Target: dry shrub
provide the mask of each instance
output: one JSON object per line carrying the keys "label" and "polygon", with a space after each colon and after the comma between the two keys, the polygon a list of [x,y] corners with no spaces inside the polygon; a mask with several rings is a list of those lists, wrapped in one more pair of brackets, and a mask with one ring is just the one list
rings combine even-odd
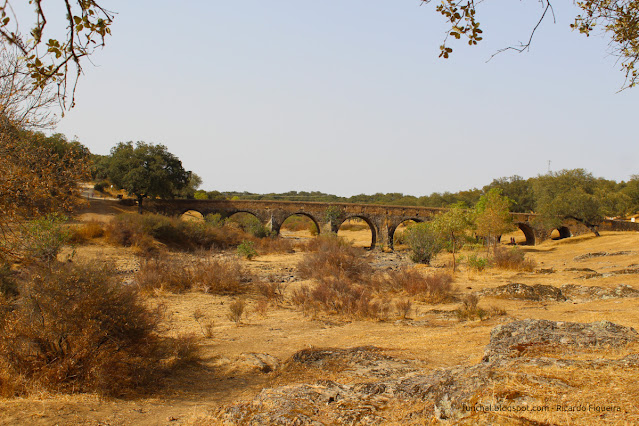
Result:
{"label": "dry shrub", "polygon": [[331,314],[335,314],[353,318],[385,319],[388,314],[389,304],[387,300],[374,300],[372,293],[363,285],[356,284],[347,280],[342,280],[333,278],[320,281],[312,288],[304,286],[294,291],[292,299],[293,303],[302,308],[305,314],[321,311]]}
{"label": "dry shrub", "polygon": [[240,231],[225,227],[214,226],[205,222],[185,221],[156,214],[123,214],[115,217],[109,224],[106,231],[108,239],[113,243],[124,246],[134,246],[145,234],[170,247],[186,250],[209,249],[213,248],[224,249],[237,246],[246,236]]}
{"label": "dry shrub", "polygon": [[437,273],[429,275],[424,275],[414,268],[407,268],[388,272],[387,282],[391,289],[398,291],[403,291],[412,296],[417,296],[423,300],[432,303],[443,303],[452,299],[454,289],[452,284],[453,278],[450,274],[444,273]]}
{"label": "dry shrub", "polygon": [[160,290],[175,293],[182,293],[192,289],[215,294],[239,294],[246,291],[248,283],[254,279],[250,273],[236,260],[211,260],[203,259],[195,261],[187,261],[174,256],[163,255],[159,257],[146,259],[142,261],[140,269],[136,274],[134,281],[143,292],[151,292],[155,290]]}
{"label": "dry shrub", "polygon": [[246,307],[244,300],[239,299],[232,302],[229,306],[229,311],[227,314],[227,318],[231,321],[235,322],[237,327],[239,326]]}
{"label": "dry shrub", "polygon": [[536,265],[534,260],[525,258],[525,253],[517,247],[507,248],[496,247],[494,251],[492,263],[498,268],[505,269],[529,271],[533,271]]}
{"label": "dry shrub", "polygon": [[254,311],[260,315],[261,317],[266,318],[268,315],[269,302],[268,300],[264,298],[259,298],[261,299],[258,299],[254,307]]}
{"label": "dry shrub", "polygon": [[81,244],[93,239],[99,238],[105,235],[105,230],[102,223],[95,221],[90,221],[79,225],[73,228],[71,232],[70,239],[71,243]]}
{"label": "dry shrub", "polygon": [[139,272],[135,273],[134,282],[143,292],[151,292],[155,290],[159,290],[174,293],[180,293],[185,292],[191,289],[193,285],[190,275],[189,269],[185,269],[185,262],[176,258],[165,256],[145,259],[141,261]]}
{"label": "dry shrub", "polygon": [[119,395],[151,385],[171,368],[194,357],[194,343],[186,338],[171,340],[161,339],[157,334],[159,314],[148,309],[132,287],[123,286],[114,279],[114,271],[104,266],[53,264],[51,269],[35,268],[24,274],[19,290],[20,295],[0,319],[0,386],[9,396],[44,389],[52,391],[73,392],[93,391],[104,394]]}
{"label": "dry shrub", "polygon": [[214,321],[206,316],[199,308],[193,312],[193,317],[198,324],[203,335],[207,338],[211,338],[213,335]]}
{"label": "dry shrub", "polygon": [[294,244],[291,240],[275,237],[273,238],[253,238],[252,240],[254,243],[257,250],[260,254],[279,253],[295,253]]}
{"label": "dry shrub", "polygon": [[368,277],[372,272],[372,268],[363,257],[363,250],[352,247],[345,241],[333,234],[317,237],[307,246],[312,252],[305,255],[303,259],[298,265],[298,270],[302,278],[315,278],[319,280],[325,280],[332,277],[341,280],[358,280]]}
{"label": "dry shrub", "polygon": [[278,280],[274,277],[270,277],[268,281],[262,282],[257,283],[256,287],[259,293],[263,296],[265,300],[279,303],[284,300],[284,292],[288,284],[282,282]]}
{"label": "dry shrub", "polygon": [[507,314],[505,310],[496,307],[492,307],[486,310],[478,306],[479,298],[476,294],[470,294],[462,299],[462,305],[454,311],[460,321],[465,321],[479,319],[480,321],[497,316],[503,316]]}
{"label": "dry shrub", "polygon": [[410,299],[402,299],[395,302],[395,306],[398,317],[399,315],[402,319],[406,319],[409,315],[412,310],[412,303]]}

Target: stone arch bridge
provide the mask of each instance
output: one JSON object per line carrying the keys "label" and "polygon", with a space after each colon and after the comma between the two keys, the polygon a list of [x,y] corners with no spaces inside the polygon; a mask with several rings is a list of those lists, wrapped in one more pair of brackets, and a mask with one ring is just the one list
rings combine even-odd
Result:
{"label": "stone arch bridge", "polygon": [[[148,200],[143,203],[144,210],[177,217],[189,211],[196,211],[205,216],[209,214],[220,214],[222,218],[227,218],[237,213],[249,213],[258,218],[263,225],[278,234],[283,223],[289,216],[300,215],[308,217],[316,224],[320,232],[337,232],[342,223],[348,219],[357,218],[364,220],[370,228],[372,235],[371,249],[378,247],[393,249],[393,238],[398,225],[410,220],[417,222],[428,221],[447,209],[441,208],[340,203],[248,200]],[[541,229],[533,224],[534,214],[512,213],[513,223],[523,231],[527,245],[533,245],[548,238],[553,230]],[[590,232],[586,227],[574,221],[566,221],[558,230],[561,238]],[[613,223],[611,229],[615,228]]]}

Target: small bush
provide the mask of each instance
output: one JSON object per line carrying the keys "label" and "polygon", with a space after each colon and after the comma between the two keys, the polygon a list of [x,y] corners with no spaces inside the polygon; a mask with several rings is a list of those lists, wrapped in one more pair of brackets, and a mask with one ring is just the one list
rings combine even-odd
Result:
{"label": "small bush", "polygon": [[410,248],[411,252],[411,260],[416,263],[430,264],[432,258],[438,254],[443,249],[444,245],[437,233],[431,229],[431,226],[427,223],[418,223],[408,227],[404,233],[404,239],[406,243]]}
{"label": "small bush", "polygon": [[0,243],[8,245],[7,252],[14,253],[19,257],[29,261],[35,261],[50,262],[56,260],[58,254],[64,245],[70,241],[71,234],[67,227],[63,226],[67,218],[61,215],[55,214],[51,214],[27,222],[19,228],[18,232],[15,238],[7,239],[1,239]]}
{"label": "small bush", "polygon": [[479,297],[473,294],[470,294],[463,298],[461,307],[455,310],[455,313],[460,321],[465,321],[478,319],[481,321],[496,316],[501,316],[506,315],[506,311],[496,307],[490,307],[488,310],[478,307]]}
{"label": "small bush", "polygon": [[411,268],[409,269],[404,269],[388,272],[387,279],[388,286],[393,290],[398,291],[403,291],[412,296],[418,296],[423,300],[432,303],[442,303],[451,300],[453,296],[453,278],[450,274],[442,273],[437,273],[425,276],[416,269]]}
{"label": "small bush", "polygon": [[230,295],[243,293],[247,291],[247,284],[254,279],[237,261],[207,260],[201,260],[193,262],[188,262],[176,257],[161,256],[157,258],[146,259],[142,262],[140,269],[135,275],[134,282],[142,291],[147,292],[158,290],[176,293],[181,293],[191,290],[198,290],[206,293]]}
{"label": "small bush", "polygon": [[395,306],[398,317],[399,315],[402,319],[406,319],[409,315],[412,310],[412,303],[410,299],[403,299],[396,301]]}
{"label": "small bush", "polygon": [[157,334],[158,313],[149,310],[139,298],[132,287],[123,286],[114,280],[115,272],[106,267],[68,264],[54,264],[49,269],[35,268],[24,274],[19,289],[20,295],[4,318],[0,332],[0,386],[9,394],[18,394],[45,389],[53,391],[74,392],[94,391],[102,394],[118,395],[153,384],[163,374],[180,362],[194,357],[194,346],[181,339],[172,341],[159,338]]}
{"label": "small bush", "polygon": [[245,303],[242,299],[238,299],[229,305],[229,311],[226,317],[231,321],[235,322],[237,327],[239,326],[246,307]]}
{"label": "small bush", "polygon": [[281,282],[273,278],[266,282],[261,282],[256,285],[258,292],[263,296],[265,300],[269,301],[282,302],[284,299],[284,292],[287,286],[286,283]]}
{"label": "small bush", "polygon": [[202,333],[204,337],[209,338],[213,336],[214,321],[207,318],[205,314],[199,309],[196,309],[193,314],[193,317],[198,324]]}
{"label": "small bush", "polygon": [[257,252],[261,254],[276,253],[295,253],[294,244],[291,240],[279,238],[263,238],[252,240],[255,245]]}
{"label": "small bush", "polygon": [[237,248],[238,255],[245,258],[249,260],[251,260],[258,255],[258,254],[254,247],[254,243],[252,241],[248,241],[244,240]]}
{"label": "small bush", "polygon": [[312,288],[304,286],[293,292],[292,302],[302,308],[305,313],[323,311],[330,314],[335,314],[353,318],[383,319],[389,313],[388,300],[375,300],[369,290],[363,285],[355,284],[347,280],[333,279],[327,279],[318,283]]}
{"label": "small bush", "polygon": [[371,275],[372,268],[363,257],[363,250],[352,247],[334,234],[319,236],[309,243],[308,248],[314,251],[305,255],[303,259],[298,265],[298,271],[303,278],[315,278],[319,280],[325,280],[332,277],[337,279],[358,280]]}
{"label": "small bush", "polygon": [[533,260],[525,258],[525,253],[517,247],[505,248],[496,247],[493,256],[493,263],[497,268],[505,269],[529,271],[533,271],[536,265],[536,264]]}
{"label": "small bush", "polygon": [[90,221],[74,227],[71,231],[70,236],[70,242],[78,244],[84,243],[90,240],[102,237],[105,233],[104,227],[100,222],[96,221]]}
{"label": "small bush", "polygon": [[489,266],[489,262],[487,258],[481,257],[476,254],[468,255],[468,259],[467,261],[469,269],[479,272],[483,271]]}

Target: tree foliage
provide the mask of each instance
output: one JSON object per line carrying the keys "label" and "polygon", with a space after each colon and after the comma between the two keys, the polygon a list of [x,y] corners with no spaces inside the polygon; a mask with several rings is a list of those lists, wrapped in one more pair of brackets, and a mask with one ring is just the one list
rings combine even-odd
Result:
{"label": "tree foliage", "polygon": [[[42,0],[29,0],[29,4],[34,7],[30,22],[19,22],[10,0],[5,0],[0,3],[0,38],[4,45],[13,47],[36,91],[51,87],[57,87],[57,97],[62,107],[73,107],[75,88],[82,69],[82,65],[93,52],[105,44],[105,39],[111,32],[110,28],[114,14],[104,8],[94,0],[59,0],[53,7],[63,12],[65,29],[52,27],[56,17],[50,19],[48,10],[49,4],[45,7]],[[20,32],[20,26],[30,25],[29,31],[25,33]],[[64,37],[51,35],[63,33]],[[70,91],[70,99],[66,98]]]}
{"label": "tree foliage", "polygon": [[474,209],[474,221],[476,233],[480,236],[486,237],[489,243],[496,244],[498,236],[513,230],[512,219],[510,212],[510,206],[513,201],[502,195],[499,189],[493,188],[480,198]]}
{"label": "tree foliage", "polygon": [[563,170],[538,177],[534,184],[534,188],[536,200],[536,212],[540,215],[540,219],[545,226],[552,227],[558,227],[564,218],[574,219],[582,223],[598,235],[597,226],[604,218],[604,209],[601,201],[601,197],[597,195],[597,180],[588,172],[583,169],[575,169],[573,170]]}
{"label": "tree foliage", "polygon": [[[570,27],[588,36],[598,27],[610,37],[610,53],[619,57],[622,70],[626,75],[625,87],[631,87],[635,86],[639,77],[636,67],[639,56],[639,0],[586,0],[575,2],[581,10]],[[443,43],[440,47],[440,57],[448,58],[453,50],[447,42],[451,37],[456,40],[465,39],[469,45],[477,45],[483,38],[483,33],[478,17],[478,6],[482,2],[473,0],[443,0],[435,7],[437,12],[441,14],[450,26]],[[535,32],[543,20],[554,14],[551,0],[539,0],[542,6],[537,23],[531,30],[529,40],[517,46],[507,47],[499,51],[514,50],[520,52],[526,51],[531,45]],[[423,4],[430,4],[433,0],[422,0]]]}
{"label": "tree foliage", "polygon": [[458,203],[445,212],[435,217],[431,224],[432,228],[438,233],[440,237],[447,242],[451,251],[453,259],[453,271],[456,271],[456,259],[455,255],[457,250],[462,248],[466,235],[472,224],[472,221],[469,212],[464,208],[463,204]]}
{"label": "tree foliage", "polygon": [[47,137],[41,133],[20,129],[5,118],[0,121],[0,257],[9,255],[16,256],[21,254],[11,249],[15,240],[20,238],[21,231],[28,231],[24,227],[25,221],[53,213],[67,213],[78,204],[79,182],[88,178],[88,150],[77,142],[69,142],[63,135],[57,134]]}
{"label": "tree foliage", "polygon": [[184,170],[181,161],[174,155],[170,153],[164,145],[156,145],[138,142],[134,145],[132,141],[119,144],[111,150],[111,154],[108,163],[107,176],[111,182],[121,189],[126,190],[129,194],[137,197],[141,212],[143,199],[149,197],[172,198],[188,185],[191,173]]}

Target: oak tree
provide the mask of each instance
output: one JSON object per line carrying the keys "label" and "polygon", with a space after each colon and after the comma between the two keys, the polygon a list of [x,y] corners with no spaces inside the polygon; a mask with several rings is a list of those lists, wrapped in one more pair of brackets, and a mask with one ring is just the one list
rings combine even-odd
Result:
{"label": "oak tree", "polygon": [[188,185],[191,173],[184,169],[180,160],[174,155],[170,153],[164,145],[156,145],[138,142],[134,145],[132,141],[119,144],[112,149],[108,163],[107,176],[110,181],[119,188],[125,190],[131,195],[135,195],[137,199],[140,213],[142,212],[142,200],[149,197],[172,198]]}

